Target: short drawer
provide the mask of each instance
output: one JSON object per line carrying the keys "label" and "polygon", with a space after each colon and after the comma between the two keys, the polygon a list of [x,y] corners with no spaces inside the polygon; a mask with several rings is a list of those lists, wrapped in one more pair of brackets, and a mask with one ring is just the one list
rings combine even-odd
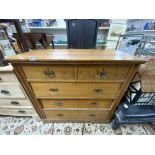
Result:
{"label": "short drawer", "polygon": [[0,83],[15,83],[13,82],[19,83],[14,73],[12,72],[0,72]]}
{"label": "short drawer", "polygon": [[24,106],[30,106],[28,107],[32,106],[29,100],[25,100],[11,99],[0,99],[0,106],[18,106],[16,107]]}
{"label": "short drawer", "polygon": [[44,65],[40,66],[41,65],[37,66],[22,66],[23,70],[24,71],[26,76],[28,80],[53,80],[51,81],[58,80],[74,80],[75,78],[75,71],[74,66],[70,65]]}
{"label": "short drawer", "polygon": [[42,105],[43,109],[50,108],[101,108],[110,109],[111,106],[113,102],[113,100],[41,100]]}
{"label": "short drawer", "polygon": [[97,99],[110,98],[115,98],[118,93],[121,83],[31,83],[31,85],[37,98],[42,98],[44,97],[53,99],[56,98],[67,98],[72,99],[76,98],[79,99],[88,98]]}
{"label": "short drawer", "polygon": [[48,110],[44,111],[44,112],[46,116],[46,119],[50,119],[63,120],[67,119],[76,120],[105,120],[107,118],[109,111],[102,111],[104,110],[100,111],[86,110],[71,110],[73,111],[65,110]]}
{"label": "short drawer", "polygon": [[28,109],[18,108],[14,109],[16,108],[0,108],[0,115],[4,115],[17,116],[33,116],[37,115],[35,111],[32,109]]}
{"label": "short drawer", "polygon": [[126,77],[130,67],[127,65],[119,65],[115,64],[113,65],[98,65],[80,66],[78,68],[78,80],[94,80],[92,81],[99,80],[124,80]]}
{"label": "short drawer", "polygon": [[25,96],[22,90],[19,85],[12,85],[8,84],[10,85],[0,85],[0,98],[25,98]]}

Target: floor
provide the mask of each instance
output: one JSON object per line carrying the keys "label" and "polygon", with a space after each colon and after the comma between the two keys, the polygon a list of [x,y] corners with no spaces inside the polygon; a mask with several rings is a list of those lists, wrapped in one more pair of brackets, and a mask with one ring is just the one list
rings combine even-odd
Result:
{"label": "floor", "polygon": [[155,134],[155,132],[154,132],[149,124],[129,125],[122,125],[118,130],[114,130],[112,129],[110,124],[103,124],[83,123],[44,123],[41,121],[36,120],[30,117],[10,117],[0,116],[0,135],[146,135]]}

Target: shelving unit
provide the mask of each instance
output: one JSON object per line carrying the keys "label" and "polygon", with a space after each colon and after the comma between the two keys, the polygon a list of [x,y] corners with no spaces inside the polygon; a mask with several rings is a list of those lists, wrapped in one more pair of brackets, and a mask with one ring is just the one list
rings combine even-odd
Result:
{"label": "shelving unit", "polygon": [[[58,43],[56,42],[63,41],[67,42],[67,38],[66,25],[65,21],[63,19],[61,20],[59,18],[58,23],[56,19],[56,24],[52,26],[49,27],[45,26],[41,27],[33,26],[34,27],[30,26],[27,26],[27,28],[28,28],[30,32],[41,32],[51,34],[55,35],[54,36],[54,42],[55,48],[67,48],[67,43]],[[108,32],[110,28],[110,27],[107,26],[103,27],[104,26],[100,27],[99,26],[98,31],[97,40],[102,41],[106,41],[107,35],[108,37]],[[97,48],[105,48],[106,46],[106,44],[102,43],[96,45]]]}
{"label": "shelving unit", "polygon": [[145,33],[144,34],[150,33],[148,34],[153,33],[155,33],[155,29],[152,29],[144,30],[144,25],[147,23],[155,23],[155,19],[129,19],[127,23],[127,26],[129,29],[132,25],[133,26],[137,29],[130,31],[125,32],[128,34],[132,34],[143,33],[141,34]]}

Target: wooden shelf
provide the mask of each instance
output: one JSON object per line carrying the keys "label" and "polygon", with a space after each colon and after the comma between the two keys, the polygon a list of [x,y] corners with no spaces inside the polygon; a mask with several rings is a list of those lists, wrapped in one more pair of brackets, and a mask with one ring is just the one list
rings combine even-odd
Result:
{"label": "wooden shelf", "polygon": [[[58,44],[54,43],[54,46],[67,46],[67,44]],[[107,45],[105,44],[97,44],[96,46],[100,47],[105,46]],[[38,44],[36,45],[40,45],[42,44]],[[51,43],[50,45],[52,45]]]}
{"label": "wooden shelf", "polygon": [[100,47],[105,46],[107,45],[105,44],[97,44],[96,46]]}
{"label": "wooden shelf", "polygon": [[60,30],[65,30],[67,28],[65,27],[27,27],[30,29],[47,29]]}
{"label": "wooden shelf", "polygon": [[155,30],[137,30],[135,31],[128,31],[125,33],[144,33],[151,32],[155,32]]}
{"label": "wooden shelf", "polygon": [[58,46],[68,46],[67,42],[66,44],[56,44],[56,43],[53,45]]}
{"label": "wooden shelf", "polygon": [[[66,27],[56,27],[52,26],[54,27],[27,27],[30,29],[47,29],[60,30],[66,30]],[[102,30],[109,30],[110,27],[100,27],[97,29]]]}
{"label": "wooden shelf", "polygon": [[109,30],[111,28],[109,27],[100,27],[97,29],[102,30]]}

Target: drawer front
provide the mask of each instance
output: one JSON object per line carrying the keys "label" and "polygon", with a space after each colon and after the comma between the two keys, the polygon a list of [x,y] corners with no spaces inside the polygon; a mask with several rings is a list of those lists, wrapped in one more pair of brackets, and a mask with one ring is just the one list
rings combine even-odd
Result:
{"label": "drawer front", "polygon": [[20,86],[16,85],[0,85],[0,98],[25,98],[24,92],[23,94],[21,87],[20,89]]}
{"label": "drawer front", "polygon": [[0,74],[0,83],[4,83],[2,82],[6,83],[4,82],[9,83],[15,83],[13,82],[19,83],[15,75],[13,74],[15,73],[7,72],[3,72],[1,73]]}
{"label": "drawer front", "polygon": [[103,108],[110,109],[110,108],[112,104],[113,100],[41,100],[42,105],[44,109],[49,108]]}
{"label": "drawer front", "polygon": [[65,110],[48,110],[44,111],[45,114],[47,119],[52,119],[63,120],[67,119],[76,120],[105,120],[107,118],[109,111],[101,111],[85,110],[82,111],[78,110],[69,111]]}
{"label": "drawer front", "polygon": [[93,66],[95,65],[91,65],[87,66],[79,66],[78,69],[78,80],[124,80],[126,77],[130,67],[129,66],[121,65],[99,65]]}
{"label": "drawer front", "polygon": [[5,115],[20,116],[32,116],[37,115],[35,111],[33,109],[29,109],[17,108],[16,109],[14,108],[10,109],[12,108],[0,108],[0,115]]}
{"label": "drawer front", "polygon": [[18,107],[23,106],[32,106],[29,100],[24,100],[10,99],[0,99],[0,106],[18,106],[16,107],[20,106]]}
{"label": "drawer front", "polygon": [[105,98],[114,97],[118,94],[118,91],[121,85],[121,83],[31,83],[31,85],[37,98],[45,97],[50,98],[66,98],[70,99],[75,98],[90,98],[94,99],[107,97]]}
{"label": "drawer front", "polygon": [[35,80],[33,79],[40,80],[74,80],[75,78],[75,71],[74,66],[68,65],[44,65],[46,66],[42,65],[44,66],[32,66],[34,67],[28,66],[22,66],[24,72],[25,72],[27,79],[28,79],[31,80],[29,79]]}

